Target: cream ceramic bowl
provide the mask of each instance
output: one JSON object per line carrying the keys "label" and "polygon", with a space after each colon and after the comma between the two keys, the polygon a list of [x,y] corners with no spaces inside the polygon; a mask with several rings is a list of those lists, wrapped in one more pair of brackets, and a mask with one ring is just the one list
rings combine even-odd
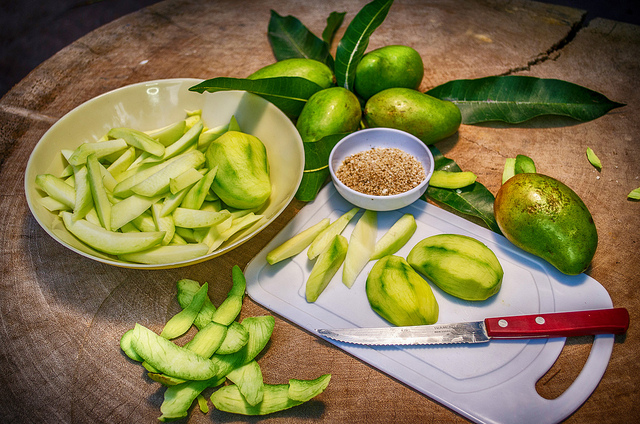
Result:
{"label": "cream ceramic bowl", "polygon": [[[32,152],[26,168],[25,179],[25,192],[29,208],[40,226],[52,237],[64,246],[81,255],[103,263],[129,268],[149,269],[172,268],[198,263],[226,253],[252,238],[272,222],[288,205],[294,196],[300,183],[304,167],[304,154],[302,141],[297,130],[289,118],[271,103],[256,95],[240,91],[227,91],[201,94],[187,90],[192,86],[203,81],[199,79],[166,79],[134,84],[106,93],[90,100],[71,111],[54,124],[43,136]],[[57,215],[46,210],[38,200],[44,195],[36,189],[35,179],[38,174],[47,173],[59,176],[65,165],[60,149],[74,149],[84,142],[97,141],[112,127],[128,127],[141,130],[150,130],[163,127],[186,117],[186,110],[202,110],[203,121],[210,128],[226,124],[234,115],[243,131],[255,135],[265,144],[270,165],[272,193],[266,204],[257,212],[265,217],[252,226],[235,235],[210,254],[187,261],[150,265],[125,262],[113,257],[96,251],[82,243],[68,232]]]}
{"label": "cream ceramic bowl", "polygon": [[[331,178],[338,192],[348,201],[354,205],[362,208],[377,211],[387,211],[399,209],[409,205],[420,198],[425,193],[430,178],[434,170],[434,159],[429,149],[421,140],[410,134],[400,130],[388,128],[372,128],[357,131],[345,137],[332,148],[329,159],[329,167]],[[397,148],[415,157],[424,166],[425,178],[417,187],[399,194],[384,196],[369,195],[357,191],[347,186],[336,177],[336,172],[346,157],[377,147],[377,148]]]}

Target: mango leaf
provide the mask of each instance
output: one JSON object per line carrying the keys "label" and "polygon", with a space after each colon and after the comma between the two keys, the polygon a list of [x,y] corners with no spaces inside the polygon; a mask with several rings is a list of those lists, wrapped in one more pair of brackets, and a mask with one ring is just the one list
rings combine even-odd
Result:
{"label": "mango leaf", "polygon": [[303,143],[305,155],[305,167],[301,183],[296,194],[297,199],[303,201],[310,201],[314,199],[320,189],[324,184],[329,176],[328,161],[332,148],[349,133],[341,133],[326,136],[316,141]]}
{"label": "mango leaf", "polygon": [[318,192],[327,181],[329,174],[328,167],[310,171],[305,170],[299,187],[295,195],[296,199],[307,202],[314,200]]}
{"label": "mango leaf", "polygon": [[323,88],[313,82],[301,77],[280,77],[252,80],[240,78],[222,77],[206,80],[188,89],[200,93],[233,90],[241,90],[250,92],[259,95],[272,103],[279,108],[287,115],[291,118],[296,118],[300,113],[310,96]]}
{"label": "mango leaf", "polygon": [[337,85],[353,91],[356,67],[364,55],[369,43],[369,39],[372,34],[385,19],[394,0],[374,0],[363,7],[356,15],[347,28],[344,35],[338,44],[334,66]]}
{"label": "mango leaf", "polygon": [[[501,235],[501,232],[494,217],[493,207],[495,198],[491,192],[483,185],[477,181],[471,185],[460,189],[447,189],[428,186],[425,196],[439,203],[446,205],[457,211],[480,219],[493,231]],[[434,169],[452,172],[460,172],[461,168],[452,160],[443,156],[441,152],[435,147],[431,145],[429,147],[434,157]]]}
{"label": "mango leaf", "polygon": [[324,41],[315,35],[304,26],[300,20],[292,16],[283,17],[271,9],[271,17],[268,26],[268,38],[271,44],[273,53],[277,61],[292,58],[306,58],[316,60],[326,64],[329,68],[333,69],[334,61],[329,51],[329,45]]}
{"label": "mango leaf", "polygon": [[328,161],[331,151],[336,144],[350,133],[339,133],[326,136],[316,141],[303,143],[305,154],[305,170],[315,170],[321,168],[328,167]]}
{"label": "mango leaf", "polygon": [[342,24],[343,23],[346,12],[337,12],[333,11],[328,17],[326,26],[322,34],[322,38],[325,42],[330,47],[333,41],[335,34]]}
{"label": "mango leaf", "polygon": [[556,115],[567,116],[583,122],[595,119],[605,114],[610,110],[625,105],[610,100],[602,94],[570,82],[554,79],[544,79],[527,76],[490,76],[485,78],[450,81],[425,92],[429,95],[455,103],[461,110],[463,124],[474,124],[490,121],[502,121],[514,124],[521,123],[535,117],[545,115]]}

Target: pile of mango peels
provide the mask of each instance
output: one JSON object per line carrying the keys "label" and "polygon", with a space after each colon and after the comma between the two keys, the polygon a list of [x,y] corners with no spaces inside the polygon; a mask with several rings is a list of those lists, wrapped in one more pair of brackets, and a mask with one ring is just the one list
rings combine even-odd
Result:
{"label": "pile of mango peels", "polygon": [[[182,278],[177,284],[177,297],[182,310],[167,321],[160,335],[138,323],[124,334],[120,341],[121,350],[132,360],[143,365],[149,378],[167,387],[161,409],[160,421],[169,421],[186,417],[192,404],[197,400],[203,413],[207,413],[209,409],[207,400],[202,393],[207,388],[218,388],[209,398],[216,409],[227,412],[246,415],[263,415],[291,408],[307,401],[323,392],[330,382],[331,374],[325,374],[313,380],[290,379],[287,384],[264,384],[261,368],[254,358],[266,347],[276,323],[272,316],[246,317],[241,322],[236,321],[241,309],[246,287],[246,280],[240,268],[235,265],[232,270],[233,284],[224,301],[216,309],[208,295],[208,284]],[[183,347],[172,341],[186,334],[194,326],[199,330]]]}

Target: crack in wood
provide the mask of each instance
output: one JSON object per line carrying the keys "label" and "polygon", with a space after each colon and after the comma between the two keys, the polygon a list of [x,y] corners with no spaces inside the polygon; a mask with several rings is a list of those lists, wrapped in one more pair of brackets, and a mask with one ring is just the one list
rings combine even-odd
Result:
{"label": "crack in wood", "polygon": [[560,51],[574,40],[579,32],[588,25],[586,12],[582,14],[581,19],[572,25],[568,33],[564,37],[554,44],[547,50],[537,55],[533,60],[529,61],[526,65],[510,69],[499,76],[504,76],[516,74],[516,73],[531,70],[532,67],[545,62],[548,60],[556,60],[560,55]]}
{"label": "crack in wood", "polygon": [[54,124],[59,118],[54,117],[47,115],[38,113],[28,109],[7,105],[0,105],[0,111],[5,112],[10,115],[15,115],[34,120]]}
{"label": "crack in wood", "polygon": [[[47,123],[53,125],[58,119],[58,118],[38,113],[24,108],[1,104],[0,105],[0,111],[9,115],[19,116],[24,118]],[[2,171],[5,160],[9,157],[16,146],[16,140],[12,140],[6,141],[0,140],[0,171]]]}

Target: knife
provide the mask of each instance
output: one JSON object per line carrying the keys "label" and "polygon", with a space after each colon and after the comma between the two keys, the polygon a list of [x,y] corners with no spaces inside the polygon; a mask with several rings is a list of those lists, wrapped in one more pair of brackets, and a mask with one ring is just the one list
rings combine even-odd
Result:
{"label": "knife", "polygon": [[624,308],[593,310],[496,317],[487,318],[482,321],[427,325],[396,327],[331,329],[315,329],[319,335],[342,342],[367,345],[415,345],[473,343],[485,343],[491,340],[564,337],[603,334],[625,334],[629,325],[629,312]]}

